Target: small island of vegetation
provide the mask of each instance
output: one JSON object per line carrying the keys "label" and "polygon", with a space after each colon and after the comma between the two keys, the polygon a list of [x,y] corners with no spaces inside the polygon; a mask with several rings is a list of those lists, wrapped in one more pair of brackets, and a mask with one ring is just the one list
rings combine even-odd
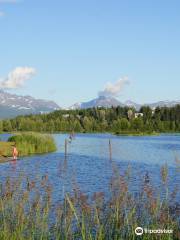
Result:
{"label": "small island of vegetation", "polygon": [[15,135],[10,137],[7,142],[0,142],[0,162],[3,162],[8,160],[8,158],[12,156],[12,147],[13,147],[15,143],[19,153],[19,156],[27,156],[31,154],[38,154],[52,152],[56,150],[56,145],[54,139],[50,135],[46,134],[43,134],[30,132],[28,133],[18,133]]}

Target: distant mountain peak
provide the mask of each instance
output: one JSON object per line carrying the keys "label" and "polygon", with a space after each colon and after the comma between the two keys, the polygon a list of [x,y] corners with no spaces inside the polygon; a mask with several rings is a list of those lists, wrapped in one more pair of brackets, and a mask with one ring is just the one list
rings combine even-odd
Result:
{"label": "distant mountain peak", "polygon": [[31,96],[22,96],[14,94],[8,93],[10,92],[5,92],[4,90],[0,90],[0,118],[5,118],[14,117],[18,115],[31,114],[31,113],[36,114],[41,113],[52,112],[52,111],[60,109],[60,108],[55,102],[41,99],[36,99]]}
{"label": "distant mountain peak", "polygon": [[70,109],[83,109],[95,107],[104,107],[108,108],[112,106],[115,106],[122,105],[118,100],[112,97],[100,96],[99,97],[94,99],[87,102],[77,103],[71,106]]}
{"label": "distant mountain peak", "polygon": [[180,103],[180,101],[168,101],[170,100],[155,102],[156,103],[144,104],[139,104],[131,100],[128,100],[123,103],[116,99],[117,98],[103,96],[99,96],[99,97],[89,101],[80,103],[77,103],[71,106],[69,109],[83,109],[97,107],[104,107],[108,108],[113,106],[115,107],[119,106],[124,107],[124,106],[133,107],[137,110],[138,110],[142,107],[140,106],[149,106],[153,109],[157,107],[158,106],[162,107],[165,106],[170,107]]}

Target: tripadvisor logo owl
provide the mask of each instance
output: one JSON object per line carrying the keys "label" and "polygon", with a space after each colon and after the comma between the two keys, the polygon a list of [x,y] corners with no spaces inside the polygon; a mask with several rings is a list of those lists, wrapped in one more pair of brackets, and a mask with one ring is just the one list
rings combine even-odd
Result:
{"label": "tripadvisor logo owl", "polygon": [[143,228],[139,227],[138,226],[135,230],[135,234],[139,236],[143,234]]}
{"label": "tripadvisor logo owl", "polygon": [[173,233],[173,229],[151,229],[139,227],[138,226],[135,230],[135,234],[139,236],[143,234],[143,233],[146,234],[171,234]]}

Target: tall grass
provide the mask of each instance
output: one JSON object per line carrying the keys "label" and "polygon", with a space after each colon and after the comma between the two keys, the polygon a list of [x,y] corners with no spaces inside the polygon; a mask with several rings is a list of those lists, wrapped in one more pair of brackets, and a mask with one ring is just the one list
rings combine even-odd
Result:
{"label": "tall grass", "polygon": [[34,154],[52,152],[56,150],[56,145],[53,138],[50,135],[37,133],[32,133],[32,132],[30,133],[20,133],[9,138],[8,141],[11,142],[15,142],[20,156],[25,156],[30,154]]}
{"label": "tall grass", "polygon": [[[117,170],[115,170],[110,184],[110,189],[108,198],[101,192],[97,192],[92,196],[88,196],[75,187],[72,194],[66,193],[63,201],[55,205],[52,201],[52,187],[47,175],[36,181],[27,179],[23,183],[23,189],[21,179],[11,181],[9,178],[0,186],[0,239],[4,240],[45,239],[51,240],[56,239],[69,240],[73,239],[92,240],[106,240],[145,239],[178,240],[180,236],[179,233],[179,220],[180,206],[175,201],[177,192],[176,190],[171,194],[169,194],[167,181],[168,171],[167,166],[163,166],[160,173],[161,181],[161,187],[159,192],[156,191],[156,187],[151,184],[150,178],[147,173],[142,180],[142,185],[139,189],[138,194],[134,195],[129,189],[129,179],[130,175],[129,168],[123,175],[119,175]],[[173,229],[173,234],[144,234],[139,238],[134,231],[137,226],[144,227],[151,229]],[[159,197],[165,191],[166,194],[164,198]],[[60,196],[63,193],[59,192]]]}
{"label": "tall grass", "polygon": [[0,157],[4,156],[3,157],[11,156],[12,154],[12,148],[14,144],[13,142],[1,142],[0,140]]}

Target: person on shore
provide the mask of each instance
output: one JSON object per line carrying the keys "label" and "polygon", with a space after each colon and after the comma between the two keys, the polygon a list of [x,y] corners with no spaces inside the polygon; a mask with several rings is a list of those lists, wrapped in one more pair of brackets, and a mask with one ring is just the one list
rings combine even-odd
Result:
{"label": "person on shore", "polygon": [[18,151],[16,147],[16,144],[14,144],[12,153],[13,157],[13,160],[17,160],[18,155]]}

